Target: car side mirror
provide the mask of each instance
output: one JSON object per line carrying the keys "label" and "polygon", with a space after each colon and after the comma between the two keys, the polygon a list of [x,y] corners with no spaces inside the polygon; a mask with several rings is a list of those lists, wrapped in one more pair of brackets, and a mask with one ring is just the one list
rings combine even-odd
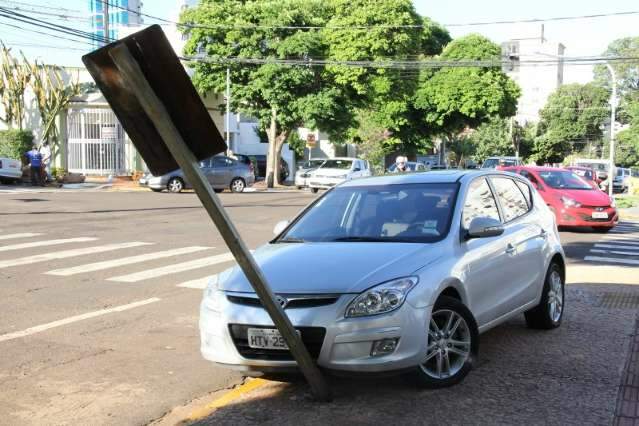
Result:
{"label": "car side mirror", "polygon": [[278,235],[282,233],[288,226],[289,225],[289,221],[287,220],[283,220],[279,222],[274,226],[273,233],[274,235]]}
{"label": "car side mirror", "polygon": [[475,217],[470,223],[469,228],[467,232],[467,239],[478,238],[484,238],[498,236],[504,233],[504,228],[501,222],[495,219],[487,217]]}

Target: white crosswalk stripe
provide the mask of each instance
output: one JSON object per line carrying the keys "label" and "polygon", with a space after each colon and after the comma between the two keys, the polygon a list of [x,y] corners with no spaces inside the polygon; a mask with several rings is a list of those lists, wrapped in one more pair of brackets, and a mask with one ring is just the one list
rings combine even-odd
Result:
{"label": "white crosswalk stripe", "polygon": [[638,237],[634,236],[630,236],[626,234],[627,235],[608,235],[603,239],[600,241],[605,242],[617,242],[625,244],[635,245],[639,245]]}
{"label": "white crosswalk stripe", "polygon": [[595,244],[594,247],[597,248],[618,249],[635,250],[639,250],[639,246],[628,245],[622,244]]}
{"label": "white crosswalk stripe", "polygon": [[116,250],[144,246],[153,244],[154,243],[140,242],[128,242],[124,243],[119,243],[68,250],[36,255],[32,255],[20,258],[0,261],[0,269],[37,263],[52,260],[95,254]]}
{"label": "white crosswalk stripe", "polygon": [[591,253],[608,254],[622,255],[633,256],[639,256],[639,251],[635,252],[612,250],[592,249],[591,249],[590,251]]}
{"label": "white crosswalk stripe", "polygon": [[0,240],[16,239],[23,238],[29,238],[44,235],[41,233],[15,233],[17,234],[0,235]]}
{"label": "white crosswalk stripe", "polygon": [[162,251],[127,257],[105,261],[92,263],[66,268],[54,270],[46,272],[47,275],[69,276],[77,274],[97,271],[112,268],[148,261],[176,256],[180,255],[193,253],[214,248],[212,247],[194,246],[186,247]]}
{"label": "white crosswalk stripe", "polygon": [[633,265],[631,266],[639,265],[639,259],[631,259],[611,257],[589,256],[587,256],[583,259],[586,261],[601,262],[608,263],[612,263],[628,265]]}
{"label": "white crosswalk stripe", "polygon": [[48,240],[25,243],[16,244],[4,246],[0,246],[0,252],[16,250],[30,248],[42,247],[65,244],[72,243],[85,242],[94,241],[98,238],[88,237],[77,237],[79,238],[60,239]]}
{"label": "white crosswalk stripe", "polygon": [[197,279],[184,282],[177,285],[177,287],[189,288],[196,289],[202,289],[206,288],[206,287],[213,277],[214,276],[207,276],[209,277],[205,277]]}
{"label": "white crosswalk stripe", "polygon": [[131,283],[172,274],[189,270],[201,268],[231,261],[235,258],[231,253],[226,253],[220,255],[212,256],[181,263],[166,266],[111,278],[106,279],[110,281]]}

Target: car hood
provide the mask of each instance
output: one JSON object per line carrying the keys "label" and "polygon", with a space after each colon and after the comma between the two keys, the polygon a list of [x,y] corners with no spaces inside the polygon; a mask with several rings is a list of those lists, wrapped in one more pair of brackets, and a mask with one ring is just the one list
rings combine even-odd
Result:
{"label": "car hood", "polygon": [[610,205],[610,199],[607,193],[599,190],[594,189],[592,190],[557,190],[556,192],[561,196],[569,197],[582,204],[588,206],[598,207],[602,207]]}
{"label": "car hood", "polygon": [[352,171],[349,169],[344,169],[320,168],[313,171],[313,175],[318,176],[326,176],[330,177],[337,176],[341,176],[349,174]]}
{"label": "car hood", "polygon": [[[262,269],[269,285],[275,293],[301,294],[308,293],[359,293],[374,285],[393,279],[409,275],[440,257],[442,251],[441,242],[432,244],[346,242],[348,243],[285,243],[269,244],[261,247],[254,254],[255,260]],[[240,292],[254,292],[241,269],[237,266],[220,274],[218,284],[220,290]]]}

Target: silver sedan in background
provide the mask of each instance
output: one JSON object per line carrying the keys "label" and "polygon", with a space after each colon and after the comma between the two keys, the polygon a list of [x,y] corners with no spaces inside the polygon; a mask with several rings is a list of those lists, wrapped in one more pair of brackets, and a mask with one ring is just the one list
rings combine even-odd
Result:
{"label": "silver sedan in background", "polygon": [[[401,174],[348,181],[328,191],[290,223],[276,225],[277,237],[253,254],[268,282],[309,351],[321,368],[343,372],[403,372],[423,387],[442,387],[458,383],[469,373],[479,354],[479,334],[523,313],[530,328],[551,329],[560,326],[564,310],[565,263],[554,216],[531,184],[520,176],[500,171],[444,171],[421,174]],[[213,279],[205,291],[200,314],[201,351],[205,359],[252,374],[296,367],[291,354],[241,269],[235,266]]]}
{"label": "silver sedan in background", "polygon": [[[215,156],[200,162],[200,167],[203,173],[211,185],[215,192],[221,192],[228,189],[234,192],[243,192],[245,188],[253,185],[255,181],[255,177],[252,165],[243,163],[231,158],[224,156]],[[158,192],[165,190],[175,193],[181,192],[182,190],[191,188],[190,184],[184,176],[182,171],[179,169],[161,176],[146,175],[138,181],[140,185],[149,187],[152,190]]]}

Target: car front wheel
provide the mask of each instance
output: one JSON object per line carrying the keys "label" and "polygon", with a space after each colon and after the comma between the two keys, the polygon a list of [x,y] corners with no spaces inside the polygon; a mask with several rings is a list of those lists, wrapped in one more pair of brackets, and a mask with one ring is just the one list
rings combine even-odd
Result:
{"label": "car front wheel", "polygon": [[184,184],[182,180],[180,178],[174,177],[169,180],[167,187],[168,191],[173,193],[177,193],[181,192],[184,188]]}
{"label": "car front wheel", "polygon": [[427,348],[425,356],[422,362],[417,368],[414,376],[419,386],[427,388],[440,388],[449,386],[459,383],[469,373],[478,354],[479,346],[479,336],[476,322],[470,310],[462,303],[456,299],[442,295],[436,303],[433,309],[426,336]]}
{"label": "car front wheel", "polygon": [[552,263],[547,273],[543,289],[540,303],[534,308],[525,312],[525,316],[526,322],[529,328],[540,329],[552,329],[560,326],[564,310],[564,281],[561,267],[556,263]]}

